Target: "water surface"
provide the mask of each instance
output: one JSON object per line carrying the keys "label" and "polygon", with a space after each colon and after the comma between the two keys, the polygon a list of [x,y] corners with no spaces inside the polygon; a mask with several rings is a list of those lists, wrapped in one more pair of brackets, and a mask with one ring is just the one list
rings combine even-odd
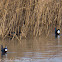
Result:
{"label": "water surface", "polygon": [[11,40],[13,41],[7,40],[0,40],[0,44],[4,45],[3,46],[7,45],[8,49],[8,50],[7,54],[2,56],[0,53],[0,62],[62,62],[62,40],[61,42],[62,38],[61,36],[58,38],[53,37],[55,36],[50,36],[47,38],[45,37],[41,38],[43,37],[37,38],[31,39],[33,38],[28,39],[24,39],[20,42],[16,40]]}

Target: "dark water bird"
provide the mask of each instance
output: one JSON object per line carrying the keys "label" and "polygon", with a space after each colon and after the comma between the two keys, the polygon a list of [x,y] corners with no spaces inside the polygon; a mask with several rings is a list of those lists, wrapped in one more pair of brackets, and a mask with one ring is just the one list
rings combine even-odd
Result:
{"label": "dark water bird", "polygon": [[56,29],[55,27],[55,36],[56,38],[59,34],[60,36],[60,29]]}
{"label": "dark water bird", "polygon": [[3,56],[4,55],[7,53],[7,47],[6,45],[4,49],[2,44],[1,46],[1,51]]}

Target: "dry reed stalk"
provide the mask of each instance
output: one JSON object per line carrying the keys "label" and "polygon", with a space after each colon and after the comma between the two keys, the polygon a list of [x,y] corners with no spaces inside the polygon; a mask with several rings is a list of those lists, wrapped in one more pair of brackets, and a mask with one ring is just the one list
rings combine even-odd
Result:
{"label": "dry reed stalk", "polygon": [[51,0],[47,2],[48,1],[36,0],[12,0],[14,1],[10,0],[6,0],[8,1],[4,0],[2,1],[1,2],[0,7],[1,5],[0,10],[1,10],[0,17],[0,21],[2,20],[1,24],[0,22],[2,28],[2,33],[3,31],[2,36],[4,38],[6,38],[8,36],[9,32],[10,32],[11,36],[13,34],[11,32],[15,32],[16,33],[18,38],[26,37],[32,34],[36,36],[40,35],[44,35],[41,33],[45,33],[47,37],[50,32],[49,30],[55,27],[60,28],[60,27],[62,23],[61,19],[62,19],[61,15],[62,13],[62,1],[61,0],[59,1],[55,0]]}
{"label": "dry reed stalk", "polygon": [[13,21],[14,23],[16,15],[17,14],[13,15],[13,18],[9,25],[4,34],[4,38],[3,36],[4,39],[8,34],[10,30],[13,26]]}

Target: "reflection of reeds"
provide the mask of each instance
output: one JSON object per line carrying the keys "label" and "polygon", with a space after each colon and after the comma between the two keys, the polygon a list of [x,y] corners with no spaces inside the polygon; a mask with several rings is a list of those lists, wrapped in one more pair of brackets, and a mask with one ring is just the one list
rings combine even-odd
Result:
{"label": "reflection of reeds", "polygon": [[44,33],[48,35],[50,32],[51,27],[55,27],[56,26],[58,28],[60,28],[61,24],[62,14],[62,1],[61,0],[57,1],[59,0],[51,0],[49,3],[49,0],[47,4],[47,2],[42,2],[42,0],[1,0],[0,3],[1,1],[0,8],[0,29],[1,27],[0,32],[2,33],[0,33],[2,36],[4,38],[8,36],[8,34],[12,35],[12,32],[15,32],[16,36],[18,36],[20,38],[21,37],[25,37],[30,35],[39,36],[37,35],[42,35],[42,33]]}

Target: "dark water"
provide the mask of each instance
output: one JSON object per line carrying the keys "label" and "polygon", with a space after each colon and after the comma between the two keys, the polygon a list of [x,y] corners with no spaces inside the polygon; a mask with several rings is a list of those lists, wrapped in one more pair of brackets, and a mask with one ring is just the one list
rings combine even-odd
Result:
{"label": "dark water", "polygon": [[0,44],[3,44],[4,46],[7,45],[8,49],[8,50],[7,54],[2,56],[0,53],[0,62],[62,62],[62,36],[61,36],[57,38],[56,38],[52,35],[53,36],[49,36],[48,38],[43,37],[42,39],[42,37],[38,38],[30,39],[24,39],[20,42],[16,40],[11,41],[9,40],[0,40]]}

